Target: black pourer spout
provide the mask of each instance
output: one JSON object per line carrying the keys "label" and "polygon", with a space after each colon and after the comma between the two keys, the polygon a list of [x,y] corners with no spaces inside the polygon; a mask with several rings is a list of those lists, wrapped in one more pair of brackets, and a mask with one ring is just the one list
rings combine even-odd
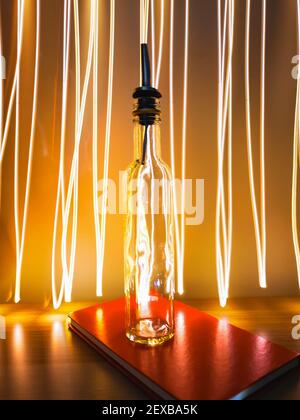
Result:
{"label": "black pourer spout", "polygon": [[141,44],[141,52],[142,72],[142,86],[145,87],[151,87],[151,75],[150,62],[148,48],[147,44]]}
{"label": "black pourer spout", "polygon": [[149,131],[148,128],[155,123],[155,121],[160,112],[157,107],[157,100],[161,98],[160,92],[155,88],[151,86],[151,69],[148,48],[147,44],[141,44],[141,53],[142,75],[142,86],[136,89],[133,96],[138,102],[134,115],[139,117],[140,124],[145,127],[143,150],[142,164],[145,164]]}

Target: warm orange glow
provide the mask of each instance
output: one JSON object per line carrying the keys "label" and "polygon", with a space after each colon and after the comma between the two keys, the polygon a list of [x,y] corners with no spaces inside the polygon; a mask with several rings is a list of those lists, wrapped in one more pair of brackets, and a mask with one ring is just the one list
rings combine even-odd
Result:
{"label": "warm orange glow", "polygon": [[157,68],[156,73],[155,88],[159,88],[161,72],[162,60],[163,51],[164,43],[164,33],[165,9],[165,0],[161,0],[160,21],[160,27],[159,46],[159,50]]}
{"label": "warm orange glow", "polygon": [[[150,5],[149,0],[140,0],[140,43],[146,43],[148,42],[148,38],[149,18],[149,11]],[[142,75],[140,71],[140,85],[142,82]]]}
{"label": "warm orange glow", "polygon": [[183,278],[180,277],[182,273],[181,265],[182,263],[182,259],[181,252],[179,223],[178,212],[178,199],[176,186],[174,181],[176,177],[175,150],[175,145],[174,106],[174,16],[175,10],[174,0],[171,0],[170,9],[170,48],[169,79],[169,88],[170,96],[169,100],[170,106],[170,139],[171,161],[172,176],[173,180],[174,212],[175,220],[174,218],[175,226],[176,247],[177,265],[177,283],[179,289],[179,284],[183,285]]}
{"label": "warm orange glow", "polygon": [[[170,82],[170,133],[171,163],[173,182],[174,210],[175,216],[176,251],[177,257],[177,287],[178,293],[182,295],[184,292],[184,272],[185,238],[185,186],[186,164],[187,130],[188,81],[189,35],[189,21],[190,5],[189,0],[185,1],[185,23],[184,46],[184,67],[183,90],[182,138],[181,161],[181,183],[180,206],[178,210],[178,198],[175,181],[176,177],[175,152],[175,137],[174,114],[174,21],[175,7],[174,0],[171,0],[170,17],[170,72],[169,76]],[[181,226],[179,222],[179,211],[181,214]]]}
{"label": "warm orange glow", "polygon": [[[296,105],[295,116],[294,139],[293,164],[293,174],[292,197],[292,223],[293,237],[294,247],[296,258],[298,276],[299,288],[300,286],[300,251],[298,229],[297,205],[298,189],[298,176],[300,161],[300,86],[299,67],[298,69],[297,88]],[[299,56],[300,54],[300,0],[297,0],[297,12],[298,34],[298,42]]]}
{"label": "warm orange glow", "polygon": [[[232,60],[234,33],[235,7],[234,0],[225,1],[223,13],[223,24],[222,21],[222,8],[220,0],[218,2],[218,49],[219,53],[218,58],[219,87],[218,110],[218,181],[217,198],[216,221],[216,247],[217,275],[220,305],[225,308],[229,294],[231,264],[232,242],[232,227],[233,223],[232,208]],[[224,166],[225,158],[226,128],[228,131],[228,181],[228,202],[226,211]],[[228,56],[226,62],[226,47],[227,43]]]}
{"label": "warm orange glow", "polygon": [[[77,239],[78,209],[78,181],[79,159],[79,151],[82,135],[84,117],[86,106],[88,89],[92,64],[94,44],[94,29],[95,21],[94,17],[95,1],[91,0],[90,21],[89,44],[82,96],[80,82],[81,75],[80,56],[80,37],[78,0],[74,0],[75,53],[76,63],[76,101],[75,124],[75,143],[71,168],[66,197],[66,201],[62,200],[63,205],[61,253],[63,271],[59,299],[56,295],[55,261],[57,226],[57,220],[56,218],[53,246],[52,277],[53,304],[56,309],[62,304],[63,294],[66,302],[71,302],[74,276],[74,270]],[[64,56],[64,73],[66,77],[66,66],[69,58],[69,35],[70,25],[69,21],[70,13],[69,5],[65,5]],[[73,205],[72,226],[70,252],[69,262],[68,260],[67,253],[68,234],[71,205]],[[63,181],[64,177],[63,172],[63,160],[64,154],[62,150],[61,157],[61,164],[59,184],[58,202],[57,207],[59,206],[59,196],[61,192],[63,196]],[[63,94],[63,116],[65,115],[66,105],[67,85],[66,79]],[[64,125],[61,132],[64,137]]]}
{"label": "warm orange glow", "polygon": [[14,326],[13,335],[14,347],[16,351],[19,354],[23,354],[24,340],[24,334],[23,327],[21,324],[17,324]]}
{"label": "warm orange glow", "polygon": [[158,89],[159,87],[162,62],[163,51],[164,43],[164,31],[165,9],[165,0],[160,0],[160,25],[158,41],[159,43],[157,63],[156,65],[156,42],[155,19],[155,0],[151,0],[151,28],[152,62],[152,75],[153,85]]}
{"label": "warm orange glow", "polygon": [[[4,103],[3,80],[2,73],[0,76],[0,151],[1,149],[2,144],[3,128],[3,107]],[[0,51],[1,67],[1,71],[3,71],[2,66],[3,49],[2,40],[2,25],[0,25]],[[0,161],[0,211],[1,209],[2,187],[2,164]],[[0,21],[2,21],[2,16],[0,10]]]}
{"label": "warm orange glow", "polygon": [[99,92],[98,85],[99,63],[99,11],[98,2],[95,3],[95,17],[94,46],[93,69],[93,199],[94,213],[95,231],[96,245],[97,283],[97,294],[102,295],[103,269],[103,265],[101,264],[102,254],[101,233],[99,215],[98,186],[98,136],[98,98]]}
{"label": "warm orange glow", "polygon": [[[66,206],[63,213],[62,252],[63,274],[63,281],[65,285],[65,302],[71,302],[74,276],[75,259],[77,242],[78,208],[79,155],[86,104],[92,64],[94,40],[94,16],[95,2],[91,0],[89,42],[88,53],[82,95],[80,94],[81,90],[80,82],[81,78],[80,53],[80,38],[79,17],[78,0],[74,0],[75,41],[76,75],[76,96],[75,129],[75,143],[69,181],[66,198]],[[67,255],[67,242],[71,205],[73,203],[72,227],[69,265]]]}
{"label": "warm orange glow", "polygon": [[261,74],[261,137],[260,141],[261,153],[261,201],[261,221],[259,219],[256,193],[253,158],[251,115],[250,88],[250,28],[251,6],[251,0],[247,0],[246,17],[246,60],[245,64],[246,76],[246,109],[247,131],[248,164],[252,209],[254,221],[255,232],[257,247],[257,254],[259,274],[259,280],[261,288],[267,288],[266,271],[266,237],[265,192],[265,58],[266,28],[266,0],[262,4],[262,31]]}
{"label": "warm orange glow", "polygon": [[[188,298],[216,297],[216,279],[222,307],[230,296],[297,294],[300,286],[300,256],[298,206],[300,135],[300,83],[298,79],[294,129],[292,198],[291,193],[291,114],[281,112],[294,106],[296,82],[291,77],[291,70],[297,69],[288,58],[295,54],[294,6],[298,7],[298,28],[300,45],[300,6],[298,0],[288,5],[282,0],[276,6],[264,0],[260,4],[259,14],[255,13],[254,1],[246,0],[247,14],[244,29],[245,11],[232,0],[220,0],[219,47],[216,41],[217,9],[204,2],[142,0],[138,2],[117,2],[65,0],[57,3],[46,1],[15,0],[1,3],[0,56],[6,59],[6,79],[0,82],[0,188],[0,246],[1,264],[0,301],[52,303],[57,310],[64,301],[94,299],[96,294],[111,300],[123,293],[123,215],[118,211],[122,187],[118,185],[120,170],[126,167],[132,152],[131,94],[138,77],[138,51],[139,37],[137,13],[141,4],[141,41],[148,41],[152,57],[153,84],[162,91],[163,132],[162,155],[171,156],[173,177],[181,180],[185,175],[194,181],[198,178],[205,180],[205,219],[203,225],[184,228],[188,217],[183,215],[185,185],[175,193],[177,253],[177,290]],[[111,180],[116,184],[116,216],[106,207],[106,196],[98,188],[103,177],[110,193]],[[267,31],[275,31],[273,18],[267,21],[267,11],[271,17],[281,13],[286,31],[280,32],[279,40],[267,42]],[[246,57],[237,42],[231,61],[230,42],[246,28]],[[263,289],[268,285],[266,273],[267,253],[270,288],[261,292],[257,287],[258,280]],[[238,76],[246,58],[245,79]],[[267,65],[266,56],[273,57],[276,66]],[[256,32],[261,50],[255,54]],[[219,82],[216,74],[218,53],[220,70]],[[247,127],[245,131],[245,87]],[[217,99],[219,116],[215,115]]]}
{"label": "warm orange glow", "polygon": [[[28,210],[30,190],[31,181],[32,167],[34,145],[36,125],[37,101],[39,77],[40,42],[40,0],[36,0],[36,43],[34,83],[33,98],[32,114],[29,151],[28,160],[26,184],[23,215],[21,231],[20,229],[19,218],[19,125],[20,111],[19,107],[20,97],[20,67],[18,68],[17,79],[16,102],[16,123],[15,146],[15,172],[14,176],[15,202],[15,220],[16,242],[16,255],[17,253],[16,271],[15,302],[19,303],[21,298],[20,294],[22,266],[23,262],[24,249]],[[18,24],[19,29],[18,34],[18,50],[21,50],[22,39],[21,26],[20,20],[19,19]],[[18,17],[21,13],[21,7],[25,7],[18,2]]]}
{"label": "warm orange glow", "polygon": [[185,190],[186,184],[185,182],[186,178],[186,169],[187,131],[187,122],[188,100],[188,91],[189,49],[189,24],[190,2],[189,0],[186,0],[185,5],[185,15],[184,58],[184,72],[183,95],[183,107],[182,130],[182,167],[181,178],[182,182],[181,195],[181,262],[180,267],[181,271],[179,275],[178,290],[179,294],[183,295],[184,291],[184,267],[185,245],[185,220],[186,188]]}
{"label": "warm orange glow", "polygon": [[98,271],[97,296],[102,296],[103,291],[102,288],[102,276],[104,263],[104,259],[106,235],[107,211],[108,184],[110,151],[111,131],[113,92],[114,68],[115,35],[115,0],[110,0],[110,40],[109,53],[108,88],[107,103],[106,126],[105,140],[104,161],[103,188],[102,207],[101,220],[100,259],[98,262]]}
{"label": "warm orange glow", "polygon": [[60,158],[59,175],[54,222],[53,244],[52,251],[52,296],[54,308],[57,308],[62,304],[64,289],[65,285],[63,280],[60,289],[59,295],[57,298],[56,281],[56,248],[58,224],[58,221],[60,206],[64,212],[65,206],[65,167],[64,169],[65,153],[66,127],[67,109],[68,88],[69,78],[70,39],[71,0],[67,0],[64,5],[64,32],[63,39],[63,78],[62,101],[62,114],[61,127],[60,150]]}
{"label": "warm orange glow", "polygon": [[7,144],[8,136],[13,108],[15,98],[16,98],[17,85],[18,81],[18,76],[20,71],[23,40],[24,16],[24,0],[18,0],[18,16],[17,35],[18,41],[17,54],[17,58],[13,84],[10,96],[8,109],[4,127],[4,131],[0,147],[0,165],[2,165],[3,160],[5,151]]}
{"label": "warm orange glow", "polygon": [[149,18],[149,1],[151,0],[140,0],[140,43],[147,43],[148,39]]}
{"label": "warm orange glow", "polygon": [[155,2],[154,0],[150,0],[151,2],[151,37],[152,49],[151,47],[152,54],[152,58],[151,62],[152,66],[152,84],[155,84],[155,74],[156,68],[155,64],[156,60],[156,53],[155,55],[156,49],[156,40],[155,21]]}

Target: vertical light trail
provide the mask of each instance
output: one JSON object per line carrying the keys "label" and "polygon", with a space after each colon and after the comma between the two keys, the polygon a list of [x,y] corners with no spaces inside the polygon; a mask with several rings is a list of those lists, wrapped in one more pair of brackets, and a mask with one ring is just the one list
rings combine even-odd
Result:
{"label": "vertical light trail", "polygon": [[[14,211],[15,227],[16,249],[16,273],[15,296],[15,301],[17,301],[18,288],[19,288],[17,277],[18,277],[18,269],[20,254],[20,238],[19,215],[19,154],[19,134],[20,104],[20,65],[17,72],[16,87],[16,100],[15,123],[15,153],[14,160],[15,158],[14,171]],[[20,20],[21,6],[21,0],[18,0],[17,7],[17,51],[19,51],[21,47]],[[24,8],[24,0],[22,5]]]}
{"label": "vertical light trail", "polygon": [[[83,124],[85,110],[93,56],[94,36],[94,0],[91,0],[90,21],[90,28],[88,54],[82,96],[80,99],[80,42],[79,19],[78,0],[73,0],[74,5],[76,69],[76,101],[75,134],[75,144],[66,198],[64,191],[64,155],[67,99],[68,81],[70,30],[70,4],[65,5],[64,34],[64,72],[63,95],[63,113],[62,117],[60,171],[54,228],[52,258],[52,281],[53,307],[58,308],[62,302],[64,292],[66,302],[71,302],[74,273],[75,259],[77,239],[78,205],[78,180],[79,158],[79,150],[81,141]],[[58,299],[56,292],[55,258],[57,237],[58,217],[60,198],[62,201],[62,229],[61,252],[62,265],[63,269],[60,293]],[[69,263],[68,263],[67,253],[68,231],[71,205],[73,205],[73,214]]]}
{"label": "vertical light trail", "polygon": [[[1,149],[2,142],[3,128],[3,109],[4,105],[3,88],[3,78],[2,70],[3,72],[2,63],[3,52],[2,31],[2,12],[0,7],[0,57],[1,63],[0,88],[0,151]],[[2,187],[2,164],[0,161],[0,211],[1,209]]]}
{"label": "vertical light trail", "polygon": [[[8,135],[12,113],[14,102],[16,98],[17,87],[19,86],[20,68],[21,62],[21,58],[23,42],[24,16],[24,1],[18,0],[18,4],[17,11],[18,14],[17,19],[17,52],[16,65],[12,88],[9,101],[8,109],[5,121],[4,132],[3,131],[4,120],[3,101],[3,90],[2,79],[1,82],[2,102],[1,103],[2,108],[1,111],[1,131],[0,154],[0,168],[2,164],[7,143]],[[19,261],[20,248],[19,245],[20,244],[19,237],[19,230],[16,235],[17,241],[16,251],[17,255],[17,261]],[[16,122],[16,137],[18,137],[19,125],[19,120],[17,117]],[[18,109],[19,105],[17,99],[16,110],[16,115],[19,115]],[[15,206],[14,210],[15,214],[18,214]]]}
{"label": "vertical light trail", "polygon": [[156,73],[155,83],[155,87],[157,88],[159,87],[161,70],[162,62],[163,49],[164,39],[164,30],[165,10],[165,0],[161,0],[160,21],[160,27],[159,46],[158,59]]}
{"label": "vertical light trail", "polygon": [[98,268],[101,275],[100,279],[97,283],[97,296],[102,296],[103,292],[102,285],[102,278],[104,263],[105,244],[106,236],[107,207],[108,189],[109,161],[110,150],[111,132],[113,89],[114,65],[115,39],[115,0],[110,0],[110,35],[109,58],[108,83],[107,103],[106,126],[104,160],[103,189],[101,221],[101,251],[99,264]]}
{"label": "vertical light trail", "polygon": [[[68,233],[70,214],[70,208],[66,206],[64,210],[63,222],[62,248],[61,246],[62,255],[63,277],[62,281],[65,285],[65,302],[71,302],[72,287],[74,275],[75,258],[77,241],[78,205],[79,159],[79,147],[77,153],[77,136],[79,124],[80,112],[81,79],[81,69],[80,54],[81,50],[80,37],[79,14],[79,9],[78,0],[73,0],[74,12],[75,45],[75,74],[76,72],[75,81],[75,145],[73,154],[72,167],[69,183],[68,191],[69,205],[73,207],[71,241],[69,256],[69,264],[67,260],[67,249]],[[90,2],[90,28],[92,28],[92,16],[93,12],[92,7],[95,5]],[[91,32],[90,34],[90,41],[91,39]],[[74,174],[72,171],[74,167]]]}
{"label": "vertical light trail", "polygon": [[267,250],[266,223],[266,191],[265,148],[265,96],[266,88],[265,90],[266,68],[266,20],[267,0],[263,0],[262,5],[262,19],[261,52],[261,99],[260,112],[261,110],[260,123],[261,129],[260,136],[260,144],[261,188],[261,212],[262,234],[262,258],[263,270],[264,276],[262,280],[262,287],[267,287],[267,274],[266,272],[267,268],[266,264]]}
{"label": "vertical light trail", "polygon": [[17,30],[17,35],[21,34],[20,39],[19,48],[17,48],[17,52],[16,65],[15,71],[12,88],[9,101],[8,109],[5,121],[3,134],[2,141],[0,145],[0,165],[2,164],[7,143],[10,124],[16,93],[18,75],[21,62],[21,58],[23,42],[24,15],[24,2],[22,2],[20,9],[18,13],[19,15],[19,24]]}
{"label": "vertical light trail", "polygon": [[70,40],[70,31],[71,9],[71,0],[66,0],[64,4],[64,19],[63,52],[63,76],[62,99],[62,111],[61,128],[60,151],[60,156],[59,175],[54,222],[53,244],[52,251],[52,293],[53,305],[56,310],[62,303],[65,286],[64,279],[61,284],[59,295],[57,298],[56,279],[56,248],[59,212],[61,206],[63,214],[65,206],[65,177],[64,175],[65,171],[64,167],[65,157],[66,127],[68,90],[69,76]]}
{"label": "vertical light trail", "polygon": [[163,49],[164,39],[164,17],[165,13],[164,8],[165,4],[165,0],[161,0],[160,15],[159,41],[158,39],[159,44],[157,61],[156,65],[156,42],[155,19],[155,0],[151,0],[151,32],[152,54],[152,82],[155,88],[159,88],[161,70],[162,62]]}
{"label": "vertical light trail", "polygon": [[233,223],[233,208],[232,175],[232,87],[233,83],[232,78],[232,58],[233,52],[234,30],[235,8],[235,0],[231,0],[229,6],[229,24],[228,39],[229,51],[230,55],[228,56],[229,64],[228,70],[229,76],[228,119],[228,210],[227,208],[228,216],[227,258],[226,263],[226,292],[228,297],[229,292],[231,267],[232,245]]}
{"label": "vertical light trail", "polygon": [[[218,182],[217,195],[216,218],[216,252],[217,274],[219,297],[221,306],[225,307],[227,302],[229,291],[231,262],[232,240],[232,60],[234,33],[235,5],[234,0],[226,0],[224,4],[223,19],[222,24],[222,9],[221,0],[218,0],[218,72],[219,76],[218,89]],[[225,176],[224,171],[226,132],[228,132],[228,204],[226,212],[226,206],[224,180]],[[228,53],[226,66],[226,49]]]}
{"label": "vertical light trail", "polygon": [[[17,247],[16,283],[15,288],[15,301],[17,304],[20,300],[20,288],[23,259],[27,220],[31,181],[33,156],[36,124],[37,102],[38,94],[39,72],[40,44],[40,0],[36,0],[36,36],[35,59],[34,86],[33,95],[33,100],[29,149],[25,195],[22,223],[22,229],[20,233],[19,219],[15,219]],[[16,171],[17,178],[15,178],[15,207],[18,207],[19,203],[18,194],[19,196],[18,169]],[[19,141],[18,135],[16,135],[17,152],[15,156],[15,166],[18,167],[19,163],[18,145]],[[19,96],[20,92],[19,83],[20,76],[18,73],[17,94],[17,106],[19,107]],[[17,114],[18,120],[15,127],[19,127],[19,109],[18,110]],[[18,39],[18,45],[21,41],[21,32],[19,32]],[[18,217],[18,210],[16,210],[16,217]],[[18,132],[19,128],[15,130]]]}
{"label": "vertical light trail", "polygon": [[[221,111],[221,115],[223,115],[222,121],[221,136],[221,146],[222,144],[220,155],[221,162],[220,169],[220,189],[221,197],[220,195],[221,214],[223,241],[224,253],[224,257],[227,261],[228,249],[228,244],[226,212],[225,207],[226,207],[225,200],[224,180],[223,176],[224,158],[225,143],[226,129],[226,125],[228,113],[228,91],[230,80],[230,73],[228,72],[228,77],[226,81],[226,90],[224,93],[225,73],[226,58],[225,55],[226,49],[227,33],[229,33],[228,27],[229,23],[228,21],[229,17],[228,18],[229,13],[228,9],[229,5],[228,0],[226,0],[224,12],[223,37],[222,46],[221,67],[221,71],[222,91],[220,99],[222,106]],[[222,270],[223,268],[223,261],[224,260],[220,259],[221,265]],[[226,274],[224,274],[224,280],[226,285]],[[230,66],[230,61],[228,61],[228,66]],[[223,103],[225,97],[225,105]]]}
{"label": "vertical light trail", "polygon": [[98,290],[102,295],[103,272],[100,269],[101,253],[102,249],[101,244],[101,235],[99,215],[98,186],[98,92],[99,94],[98,87],[99,53],[99,11],[98,2],[95,3],[95,21],[94,44],[93,71],[93,195],[94,217],[95,227],[96,249],[96,282]]}
{"label": "vertical light trail", "polygon": [[[218,287],[220,302],[221,306],[225,306],[228,297],[225,291],[225,285],[223,265],[223,261],[221,253],[220,224],[220,207],[223,173],[223,160],[221,156],[222,146],[222,133],[223,111],[223,94],[224,90],[223,75],[223,65],[224,49],[222,39],[222,13],[221,0],[218,0],[218,165],[219,171],[218,180],[217,199],[216,222],[216,251],[217,273]],[[227,8],[227,3],[225,4],[224,19],[224,27],[225,27]]]}
{"label": "vertical light trail", "polygon": [[[15,226],[16,248],[16,266],[18,265],[19,257],[20,244],[19,223],[19,206],[18,195],[19,162],[18,164],[19,156],[19,125],[20,109],[19,111],[20,103],[20,65],[16,75],[16,99],[15,122],[15,151],[14,178],[14,212]],[[21,43],[20,32],[20,20],[21,0],[18,0],[17,5],[17,51],[19,51]],[[24,8],[24,2],[23,5]]]}
{"label": "vertical light trail", "polygon": [[150,0],[140,0],[140,44],[147,43],[148,37],[149,17]]}
{"label": "vertical light trail", "polygon": [[174,114],[174,5],[174,0],[171,0],[170,7],[170,52],[169,75],[169,80],[170,110],[170,139],[171,161],[172,178],[173,180],[172,187],[173,191],[175,231],[176,247],[177,271],[177,284],[178,290],[183,283],[181,264],[182,260],[181,254],[180,233],[178,213],[178,198],[176,184],[176,174],[175,151],[175,137]]}
{"label": "vertical light trail", "polygon": [[[296,103],[295,118],[294,139],[293,162],[293,171],[292,194],[292,227],[294,247],[296,259],[298,278],[299,288],[300,286],[300,251],[298,229],[297,207],[298,185],[298,168],[300,163],[299,159],[300,147],[300,79],[299,70],[298,68],[297,83],[297,92]],[[297,0],[297,17],[298,39],[298,53],[300,56],[300,0]]]}
{"label": "vertical light trail", "polygon": [[[233,84],[232,75],[232,62],[233,40],[233,24],[234,14],[233,9],[230,9],[229,14],[229,22],[230,28],[231,33],[229,33],[229,45],[232,38],[230,66],[229,94],[228,117],[228,181],[228,237],[227,272],[226,271],[227,279],[227,293],[229,293],[230,281],[231,264],[232,248],[233,220],[233,208],[232,185],[232,88]],[[232,0],[231,5],[233,5],[233,0]]]}
{"label": "vertical light trail", "polygon": [[258,209],[256,195],[253,161],[252,140],[251,115],[250,88],[250,29],[251,7],[251,0],[247,0],[246,11],[246,33],[245,48],[246,52],[245,61],[246,109],[247,135],[248,163],[251,200],[254,223],[256,242],[260,288],[267,288],[266,273],[266,237],[265,214],[265,176],[264,172],[265,168],[264,163],[264,128],[265,82],[265,41],[266,19],[266,5],[263,1],[262,24],[262,49],[261,80],[261,137],[260,141],[261,145],[261,193],[262,201],[261,206],[262,220],[259,221]]}
{"label": "vertical light trail", "polygon": [[178,284],[178,291],[181,296],[184,292],[184,266],[185,244],[185,214],[186,190],[185,185],[186,171],[186,159],[187,137],[187,108],[188,104],[187,100],[188,96],[188,92],[189,50],[189,19],[190,1],[186,0],[185,5],[185,34],[184,57],[184,76],[183,99],[183,109],[182,132],[182,172],[181,179],[182,177],[181,198],[181,263],[180,267],[181,267],[180,281]]}
{"label": "vertical light trail", "polygon": [[[227,182],[228,188],[228,233],[227,262],[226,260],[227,266],[226,276],[227,288],[227,295],[229,295],[231,266],[232,250],[233,222],[233,189],[232,166],[232,143],[233,139],[232,132],[233,113],[232,108],[232,90],[233,86],[232,65],[232,51],[231,49],[230,66],[229,71],[230,75],[229,84],[229,92],[228,115],[228,184]],[[230,29],[228,35],[228,43],[233,49],[234,25],[234,0],[231,0],[231,7],[229,13],[229,23]]]}
{"label": "vertical light trail", "polygon": [[155,78],[156,72],[156,68],[155,64],[156,58],[155,53],[156,47],[155,24],[155,0],[151,0],[151,39],[152,49],[151,47],[152,53],[152,83],[154,86],[156,77]]}
{"label": "vertical light trail", "polygon": [[147,43],[148,41],[148,34],[149,22],[149,18],[150,0],[144,0],[144,43]]}
{"label": "vertical light trail", "polygon": [[[147,43],[148,39],[148,35],[149,17],[149,9],[150,5],[149,0],[140,0],[140,44]],[[142,71],[140,71],[140,85],[142,82]],[[140,69],[141,67],[141,59],[140,61]]]}
{"label": "vertical light trail", "polygon": [[188,72],[189,68],[188,64],[189,52],[189,22],[190,4],[189,0],[185,0],[185,25],[184,48],[184,69],[183,92],[183,108],[182,131],[182,147],[181,151],[182,155],[181,164],[181,192],[180,201],[181,227],[179,223],[178,210],[178,197],[176,185],[175,142],[174,111],[174,0],[171,0],[170,11],[170,126],[171,158],[171,164],[173,183],[174,209],[175,217],[176,255],[177,253],[177,287],[179,295],[184,293],[184,265],[185,243],[185,196],[186,192],[185,187],[186,165],[187,128],[187,113],[188,81]]}
{"label": "vertical light trail", "polygon": [[144,0],[140,0],[140,43],[142,44],[144,40],[144,8],[144,4],[145,6]]}
{"label": "vertical light trail", "polygon": [[[63,273],[63,278],[65,285],[65,301],[70,302],[71,300],[74,276],[74,269],[77,240],[78,205],[78,180],[79,154],[82,135],[83,124],[89,83],[93,58],[94,38],[94,11],[95,1],[91,0],[89,45],[85,76],[82,94],[80,102],[80,109],[76,104],[76,117],[75,126],[76,130],[75,135],[75,143],[69,181],[65,208],[63,214],[62,251]],[[80,79],[79,68],[80,46],[79,16],[78,5],[78,0],[74,0],[75,28],[76,71],[76,101],[79,101],[78,96]],[[70,216],[70,210],[73,199],[73,213],[69,267],[67,263],[67,245],[69,220]]]}
{"label": "vertical light trail", "polygon": [[[145,226],[145,220],[144,205],[138,206],[139,212],[139,220],[140,228],[138,234],[144,240],[138,240],[137,244],[143,243],[143,251],[144,257],[139,259],[138,264],[138,269],[136,277],[136,287],[138,291],[137,302],[140,305],[147,305],[149,294],[149,283],[147,279],[152,276],[154,267],[155,245],[154,219],[155,205],[155,198],[153,193],[151,199],[151,212],[152,218],[151,241],[147,229]],[[151,0],[151,32],[152,54],[152,83],[157,89],[159,86],[163,49],[164,27],[164,0],[161,0],[160,19],[159,44],[157,67],[156,64],[156,42],[155,19],[155,1]],[[152,180],[151,184],[152,192],[154,189],[154,177],[152,157],[150,150],[155,145],[151,145],[148,141],[147,148],[148,150],[146,154],[149,158],[149,166]],[[170,273],[168,281],[168,289],[170,292],[174,277],[174,273]],[[140,168],[139,183],[143,177],[142,172],[149,172],[149,169]],[[163,182],[163,188],[164,200],[167,200],[166,184]],[[164,213],[166,224],[167,226],[167,212],[164,207]],[[156,162],[160,167],[159,159],[156,158],[154,149],[153,151]],[[149,25],[141,19],[145,28]],[[143,201],[142,197],[138,196],[138,200],[139,202]],[[137,254],[141,254],[138,248],[136,250]],[[147,39],[144,33],[141,38]],[[141,11],[141,17],[146,13]],[[138,187],[138,191],[142,191],[142,188]],[[168,255],[168,250],[166,246],[166,255]],[[141,282],[138,281],[141,274]],[[156,136],[153,131],[152,136]],[[166,230],[166,235],[168,238],[168,233]],[[151,132],[147,134],[151,136]],[[147,263],[150,259],[150,264]]]}

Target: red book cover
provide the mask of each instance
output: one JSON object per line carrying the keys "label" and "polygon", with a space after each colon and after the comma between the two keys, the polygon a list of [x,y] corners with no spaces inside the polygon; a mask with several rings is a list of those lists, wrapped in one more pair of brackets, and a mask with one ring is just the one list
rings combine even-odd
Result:
{"label": "red book cover", "polygon": [[175,302],[176,334],[173,340],[161,346],[150,348],[132,343],[125,337],[125,299],[115,301],[102,304],[76,312],[70,315],[70,328],[84,339],[112,363],[117,366],[132,379],[140,384],[158,398],[178,400],[219,400],[242,399],[246,398],[276,378],[282,375],[299,364],[299,355],[272,343],[263,338],[251,334],[189,306],[179,302]]}

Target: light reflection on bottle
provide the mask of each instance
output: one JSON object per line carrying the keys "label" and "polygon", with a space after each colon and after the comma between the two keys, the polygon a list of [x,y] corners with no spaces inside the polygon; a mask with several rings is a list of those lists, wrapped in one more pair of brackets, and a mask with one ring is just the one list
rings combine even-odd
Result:
{"label": "light reflection on bottle", "polygon": [[174,284],[174,218],[172,200],[171,173],[161,158],[160,145],[160,114],[158,101],[154,100],[155,117],[149,125],[145,124],[141,121],[139,105],[135,108],[135,160],[128,170],[128,212],[125,239],[125,290],[127,306],[127,336],[130,340],[144,344],[153,345],[161,344],[174,336],[174,316],[173,312]]}

